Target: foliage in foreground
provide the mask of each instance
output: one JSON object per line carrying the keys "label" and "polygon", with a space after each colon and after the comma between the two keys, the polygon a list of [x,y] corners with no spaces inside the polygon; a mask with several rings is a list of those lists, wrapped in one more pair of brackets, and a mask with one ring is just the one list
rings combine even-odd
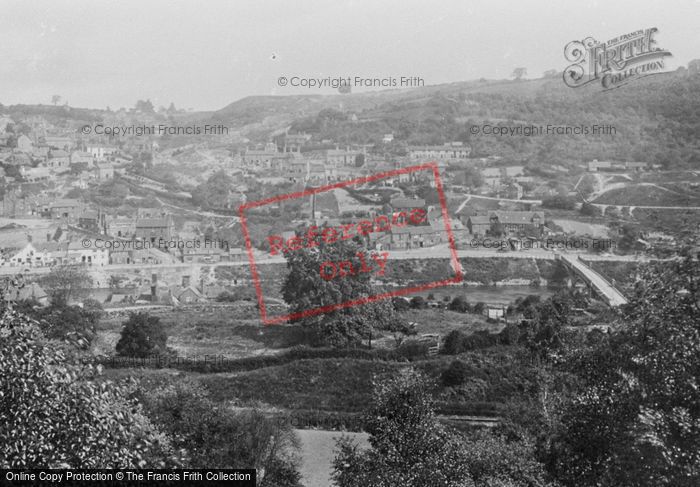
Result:
{"label": "foliage in foreground", "polygon": [[183,381],[171,386],[159,389],[151,393],[142,393],[142,401],[149,416],[156,424],[173,437],[173,445],[184,453],[184,463],[191,468],[254,468],[258,470],[258,477],[264,479],[261,485],[273,487],[298,487],[300,478],[292,453],[298,446],[289,423],[282,419],[269,418],[255,410],[237,412],[225,405],[216,404],[209,399],[205,390],[193,383]]}
{"label": "foliage in foreground", "polygon": [[129,387],[94,381],[96,371],[89,366],[83,367],[69,363],[61,351],[45,340],[35,321],[10,310],[5,310],[0,318],[0,443],[0,468],[129,468],[164,467],[169,456],[168,438],[157,431],[142,413],[139,406],[127,398]]}
{"label": "foliage in foreground", "polygon": [[655,272],[647,272],[637,289],[637,294],[613,326],[615,330],[607,339],[597,342],[588,350],[582,349],[569,360],[568,366],[582,378],[583,385],[564,409],[560,424],[549,447],[550,470],[568,486],[700,486],[700,265],[698,261],[686,260],[665,265]]}
{"label": "foliage in foreground", "polygon": [[436,418],[429,384],[424,376],[410,369],[405,369],[391,379],[375,383],[373,406],[366,414],[371,448],[364,451],[347,439],[341,439],[337,445],[333,478],[340,487],[357,487],[370,485],[378,487],[465,487],[494,487],[498,486],[529,487],[552,485],[546,481],[542,466],[534,459],[532,446],[525,441],[509,442],[500,437],[485,432],[468,439],[446,428]]}

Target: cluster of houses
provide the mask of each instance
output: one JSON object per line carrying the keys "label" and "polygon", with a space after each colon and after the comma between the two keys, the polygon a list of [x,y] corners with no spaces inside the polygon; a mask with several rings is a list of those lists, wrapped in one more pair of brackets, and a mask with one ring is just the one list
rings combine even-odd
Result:
{"label": "cluster of houses", "polygon": [[94,210],[77,200],[61,199],[46,201],[42,198],[36,198],[33,202],[34,215],[45,218],[47,224],[33,229],[14,224],[0,229],[0,239],[3,243],[0,255],[0,265],[32,267],[40,267],[61,264],[84,264],[90,266],[195,263],[210,263],[230,261],[241,261],[245,258],[242,249],[229,246],[227,242],[205,239],[201,223],[196,221],[184,222],[180,231],[176,230],[173,216],[160,210],[141,208],[134,217],[110,215],[99,210]]}
{"label": "cluster of houses", "polygon": [[658,169],[662,166],[655,164],[651,164],[644,162],[640,162],[628,161],[624,162],[602,161],[594,160],[586,163],[586,169],[590,172],[602,172],[606,171],[611,172],[637,172],[646,171],[652,169]]}
{"label": "cluster of houses", "polygon": [[[0,180],[11,183],[20,176],[25,182],[38,182],[51,180],[70,173],[74,182],[79,186],[85,187],[89,181],[103,181],[113,178],[115,173],[124,173],[132,158],[117,147],[109,143],[91,142],[76,139],[74,132],[52,125],[42,117],[32,116],[22,121],[24,132],[14,133],[8,128],[16,125],[14,121],[8,117],[0,116]],[[14,168],[11,174],[8,168]]]}

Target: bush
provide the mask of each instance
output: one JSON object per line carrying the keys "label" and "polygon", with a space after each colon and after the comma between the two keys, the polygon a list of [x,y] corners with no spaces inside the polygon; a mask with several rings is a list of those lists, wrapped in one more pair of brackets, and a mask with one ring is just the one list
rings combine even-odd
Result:
{"label": "bush", "polygon": [[393,352],[394,359],[405,359],[412,360],[416,358],[423,358],[427,356],[429,347],[427,343],[414,340],[408,340],[403,343],[395,350]]}
{"label": "bush", "polygon": [[411,303],[405,299],[401,297],[396,297],[392,299],[392,303],[395,311],[404,311],[410,308],[411,307]]}
{"label": "bush", "polygon": [[121,333],[121,337],[116,346],[117,355],[131,357],[145,357],[164,354],[166,350],[167,335],[158,317],[151,316],[147,313],[143,312],[131,313],[129,318],[125,323]]}
{"label": "bush", "polygon": [[154,428],[143,415],[138,404],[129,398],[132,392],[127,386],[106,382],[97,377],[93,368],[80,366],[72,362],[52,342],[47,341],[34,322],[27,317],[6,310],[0,317],[0,437],[0,468],[127,468],[161,468],[174,466],[175,459],[170,456],[169,439]]}
{"label": "bush", "polygon": [[478,331],[468,335],[458,330],[453,330],[446,336],[443,344],[442,353],[448,355],[457,355],[464,352],[478,349],[487,348],[502,343],[501,334],[492,334],[485,330]]}
{"label": "bush", "polygon": [[470,367],[465,362],[458,360],[453,360],[449,366],[441,375],[441,382],[447,387],[457,386],[465,383],[468,379],[470,375]]}
{"label": "bush", "polygon": [[415,296],[411,299],[410,303],[410,307],[414,309],[424,309],[427,307],[427,303],[425,299],[421,296]]}
{"label": "bush", "polygon": [[470,311],[470,306],[465,296],[456,296],[450,303],[448,308],[453,311],[464,313]]}
{"label": "bush", "polygon": [[547,208],[557,209],[572,210],[576,208],[576,200],[572,198],[567,197],[558,195],[547,198],[542,201],[542,207]]}

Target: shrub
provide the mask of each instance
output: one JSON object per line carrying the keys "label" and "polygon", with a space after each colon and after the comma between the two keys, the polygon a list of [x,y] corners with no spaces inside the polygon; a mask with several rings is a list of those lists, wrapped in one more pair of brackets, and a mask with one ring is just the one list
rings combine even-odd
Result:
{"label": "shrub", "polygon": [[425,299],[421,296],[415,296],[411,299],[410,304],[411,308],[416,309],[423,309],[427,307],[427,303]]}
{"label": "shrub", "polygon": [[132,391],[128,387],[98,380],[93,368],[74,364],[51,342],[46,339],[33,321],[22,315],[7,311],[0,316],[0,437],[0,468],[162,468],[176,465],[169,449],[169,438],[157,431],[142,413],[140,406],[129,398]]}
{"label": "shrub", "polygon": [[447,387],[457,386],[465,383],[470,375],[470,369],[467,363],[460,360],[453,360],[449,366],[441,375],[441,382]]}
{"label": "shrub", "polygon": [[121,337],[116,346],[117,355],[132,357],[145,357],[163,354],[166,350],[167,335],[164,330],[159,318],[152,316],[144,312],[131,313],[129,318],[125,323],[121,333]]}
{"label": "shrub", "polygon": [[410,302],[405,299],[401,297],[396,297],[392,299],[392,303],[395,311],[403,311],[409,309],[411,306]]}
{"label": "shrub", "polygon": [[470,310],[470,306],[465,296],[457,296],[449,303],[449,309],[453,311],[464,313],[468,312]]}
{"label": "shrub", "polygon": [[414,340],[407,340],[396,349],[393,354],[395,359],[405,359],[412,360],[416,358],[422,358],[427,356],[429,347],[427,343]]}

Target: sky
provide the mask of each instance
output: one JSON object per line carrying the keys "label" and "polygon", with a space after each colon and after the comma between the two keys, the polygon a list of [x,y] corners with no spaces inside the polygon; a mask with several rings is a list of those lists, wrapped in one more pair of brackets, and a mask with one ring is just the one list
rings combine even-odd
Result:
{"label": "sky", "polygon": [[150,99],[156,106],[174,104],[179,108],[213,111],[248,95],[335,94],[336,89],[279,86],[278,78],[370,77],[375,78],[418,76],[428,85],[483,78],[500,79],[509,77],[515,67],[525,67],[531,79],[550,69],[563,70],[568,64],[562,54],[566,43],[591,36],[600,42],[644,28],[658,27],[657,45],[672,52],[671,69],[700,57],[700,0],[650,1],[538,0],[534,1],[318,0],[153,0],[0,0],[0,53],[0,104],[50,103],[53,94],[75,107],[102,108],[133,107],[137,99]]}

